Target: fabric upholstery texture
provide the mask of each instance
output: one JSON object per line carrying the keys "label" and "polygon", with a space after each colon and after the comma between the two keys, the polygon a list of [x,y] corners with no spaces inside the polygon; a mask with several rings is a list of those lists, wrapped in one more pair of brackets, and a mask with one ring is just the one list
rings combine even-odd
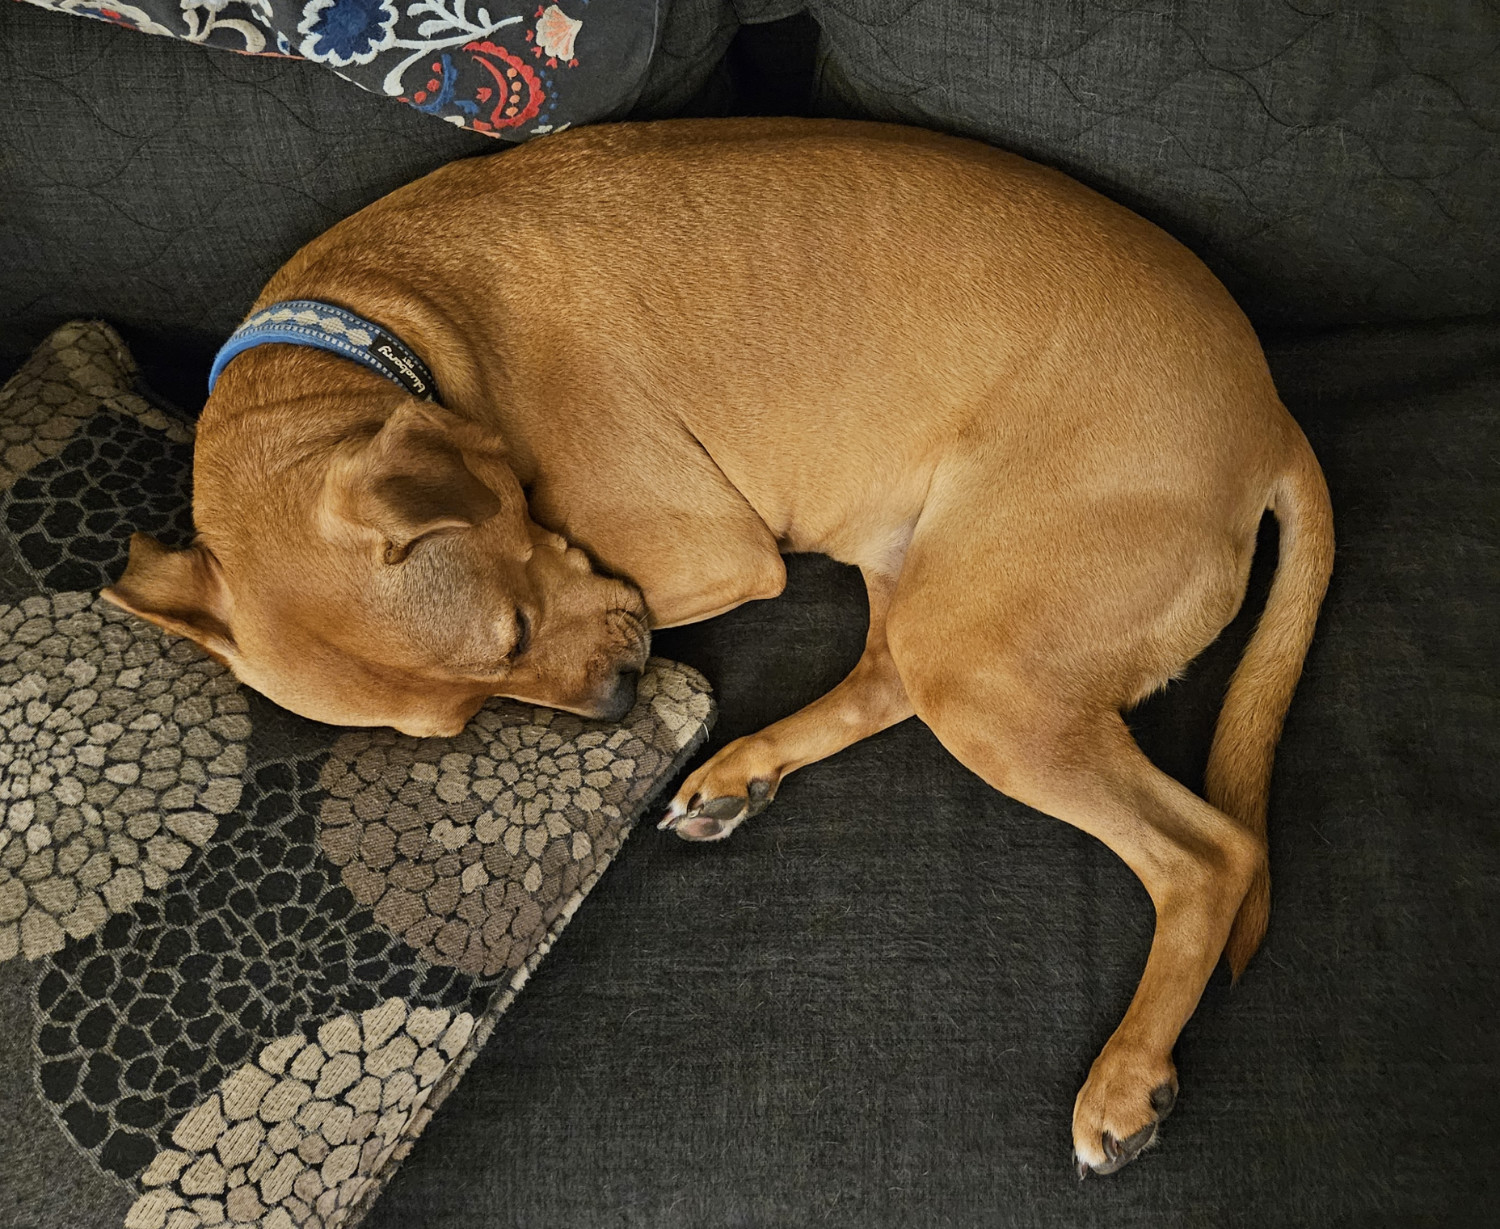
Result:
{"label": "fabric upholstery texture", "polygon": [[1058,167],[1163,226],[1207,261],[1258,323],[1308,327],[1500,311],[1500,237],[1492,204],[1500,167],[1500,10],[1479,0],[1433,6],[1397,0],[1351,5],[1283,0],[1266,3],[1140,3],[1135,0],[1032,0],[976,5],[963,0],[809,0],[824,35],[820,110],[885,118],[972,135]]}
{"label": "fabric upholstery texture", "polygon": [[[0,996],[10,1028],[0,1038],[7,1099],[0,1115],[0,1225],[195,1229],[225,1222],[326,1229],[356,1223],[625,838],[637,811],[706,735],[712,700],[695,671],[654,658],[641,680],[637,705],[620,725],[492,701],[457,739],[419,740],[384,731],[340,731],[297,718],[243,689],[220,663],[96,596],[120,572],[130,529],[145,524],[177,539],[186,537],[192,431],[134,391],[134,363],[107,326],[78,322],[61,327],[0,393],[0,513],[6,553],[0,614]],[[61,1168],[70,1197],[59,1201],[50,1176]]]}

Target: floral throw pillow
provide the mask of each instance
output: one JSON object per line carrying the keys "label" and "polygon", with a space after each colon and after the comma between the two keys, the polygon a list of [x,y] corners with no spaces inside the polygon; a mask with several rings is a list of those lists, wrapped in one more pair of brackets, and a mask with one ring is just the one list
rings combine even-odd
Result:
{"label": "floral throw pillow", "polygon": [[657,37],[657,0],[420,0],[29,0],[44,8],[103,20],[138,30],[247,54],[297,57],[324,64],[353,83],[474,131],[515,140],[601,119],[628,106],[638,92]]}
{"label": "floral throw pillow", "polygon": [[143,526],[180,545],[190,536],[191,427],[133,391],[134,364],[106,325],[78,321],[58,329],[0,393],[0,1107],[0,1224],[40,1229],[185,1229],[223,1225],[329,1229],[357,1222],[625,838],[636,816],[705,737],[713,709],[707,685],[689,668],[653,658],[633,711],[617,726],[497,700],[456,739],[413,739],[388,730],[341,730],[300,719],[247,690],[197,649],[105,603],[96,595],[124,566],[129,532]]}

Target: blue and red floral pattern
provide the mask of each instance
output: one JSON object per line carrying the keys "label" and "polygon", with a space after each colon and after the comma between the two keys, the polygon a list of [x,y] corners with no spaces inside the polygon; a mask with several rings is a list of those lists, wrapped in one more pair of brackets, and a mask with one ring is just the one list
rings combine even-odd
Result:
{"label": "blue and red floral pattern", "polygon": [[499,134],[504,130],[520,128],[537,117],[547,96],[537,73],[522,59],[497,44],[487,41],[477,41],[463,45],[461,53],[491,79],[492,83],[474,86],[472,97],[459,97],[457,88],[464,75],[460,64],[446,51],[430,64],[432,74],[423,87],[400,99],[429,114],[445,114],[452,107],[464,117],[464,126],[486,133]]}
{"label": "blue and red floral pattern", "polygon": [[247,54],[292,56],[327,65],[351,82],[473,131],[518,140],[605,117],[627,104],[637,89],[653,49],[659,0],[537,0],[298,0],[28,0],[42,7]]}

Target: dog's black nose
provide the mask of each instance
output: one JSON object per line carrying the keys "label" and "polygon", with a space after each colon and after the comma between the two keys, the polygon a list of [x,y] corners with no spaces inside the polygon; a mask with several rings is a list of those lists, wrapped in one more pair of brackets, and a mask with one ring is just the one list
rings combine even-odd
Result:
{"label": "dog's black nose", "polygon": [[640,672],[635,670],[623,670],[618,673],[609,697],[603,702],[597,715],[599,719],[609,721],[619,721],[632,709],[635,703]]}

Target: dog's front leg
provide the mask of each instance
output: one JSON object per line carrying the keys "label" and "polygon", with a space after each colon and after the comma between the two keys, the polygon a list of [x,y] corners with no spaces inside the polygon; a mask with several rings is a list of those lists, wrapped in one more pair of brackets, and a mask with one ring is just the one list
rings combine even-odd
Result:
{"label": "dog's front leg", "polygon": [[864,652],[849,675],[827,694],[796,713],[756,733],[728,744],[686,779],[659,826],[690,840],[716,840],[728,836],[741,822],[768,806],[784,776],[914,715],[887,647],[885,629],[886,616],[896,579],[865,570],[864,575],[869,597],[870,623]]}

